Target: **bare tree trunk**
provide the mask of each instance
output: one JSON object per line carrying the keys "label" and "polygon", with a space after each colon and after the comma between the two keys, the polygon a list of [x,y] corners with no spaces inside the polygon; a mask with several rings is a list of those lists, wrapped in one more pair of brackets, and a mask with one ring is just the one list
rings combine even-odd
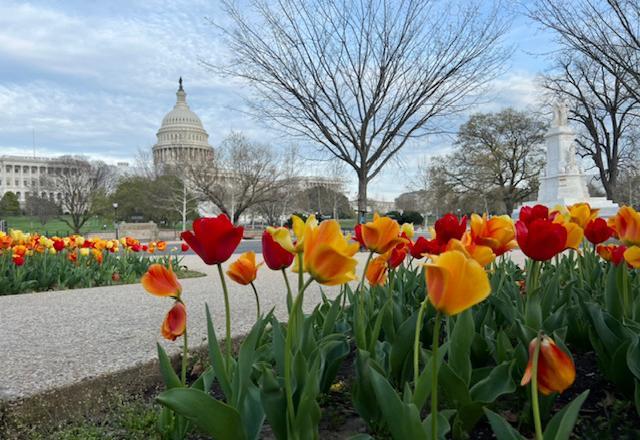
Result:
{"label": "bare tree trunk", "polygon": [[366,170],[364,174],[360,173],[358,176],[358,217],[357,222],[362,223],[366,222],[367,204],[367,183]]}
{"label": "bare tree trunk", "polygon": [[182,230],[184,231],[188,230],[186,228],[187,204],[187,191],[186,184],[183,180],[182,185],[183,183],[183,190],[182,211]]}

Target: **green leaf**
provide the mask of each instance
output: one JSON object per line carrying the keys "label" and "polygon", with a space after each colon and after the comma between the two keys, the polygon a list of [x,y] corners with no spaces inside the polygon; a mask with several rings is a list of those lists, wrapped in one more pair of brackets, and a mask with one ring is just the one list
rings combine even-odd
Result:
{"label": "green leaf", "polygon": [[634,380],[635,384],[634,400],[636,409],[636,411],[640,417],[640,380],[635,379],[637,380]]}
{"label": "green leaf", "polygon": [[513,362],[505,362],[493,369],[487,377],[477,383],[471,388],[470,393],[471,399],[475,402],[490,403],[494,401],[501,395],[514,392],[517,389],[511,373]]}
{"label": "green leaf", "polygon": [[454,372],[448,364],[444,363],[439,370],[439,382],[440,388],[454,405],[456,407],[464,406],[472,403],[467,386],[463,379]]}
{"label": "green leaf", "polygon": [[287,405],[284,387],[281,387],[270,368],[265,368],[262,373],[260,382],[261,386],[261,401],[267,418],[276,438],[281,439],[287,439],[287,424],[286,420],[287,414]]}
{"label": "green leaf", "polygon": [[202,430],[217,440],[242,440],[246,438],[240,416],[236,409],[211,397],[200,390],[189,388],[173,388],[162,393],[157,398],[158,402],[190,420]]}
{"label": "green leaf", "polygon": [[627,351],[627,364],[630,370],[636,378],[640,380],[640,337],[636,336],[633,341],[630,345]]}
{"label": "green leaf", "polygon": [[555,415],[548,424],[544,433],[544,440],[568,440],[576,421],[581,407],[589,394],[589,390],[582,393],[575,399]]}
{"label": "green leaf", "polygon": [[471,347],[475,332],[475,329],[472,311],[469,309],[459,314],[457,317],[450,341],[449,354],[449,364],[456,373],[468,386],[470,381],[471,373],[471,366],[470,355]]}
{"label": "green leaf", "polygon": [[216,375],[216,377],[225,396],[227,401],[230,401],[232,397],[232,390],[229,381],[226,368],[226,363],[223,358],[213,325],[209,309],[207,304],[205,304],[207,322],[208,344],[209,359]]}
{"label": "green leaf", "polygon": [[159,361],[160,370],[163,381],[167,389],[177,388],[183,386],[181,381],[174,370],[170,360],[165,351],[160,344],[157,344],[157,348]]}
{"label": "green leaf", "polygon": [[370,375],[377,402],[380,406],[385,420],[394,440],[402,440],[406,439],[419,440],[427,440],[427,430],[423,427],[417,407],[412,404],[404,404],[401,400],[396,392],[386,379],[380,373],[369,367]]}
{"label": "green leaf", "polygon": [[490,410],[484,407],[484,412],[488,419],[497,440],[525,440],[525,438],[505,420],[501,416]]}
{"label": "green leaf", "polygon": [[332,303],[328,313],[324,319],[324,322],[322,328],[322,336],[326,336],[334,332],[335,324],[341,310],[341,299],[345,292],[339,294]]}

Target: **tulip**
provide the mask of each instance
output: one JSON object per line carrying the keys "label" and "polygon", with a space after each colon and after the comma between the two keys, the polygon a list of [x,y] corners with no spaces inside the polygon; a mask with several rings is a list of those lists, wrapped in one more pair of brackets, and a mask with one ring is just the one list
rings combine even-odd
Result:
{"label": "tulip", "polygon": [[226,274],[232,279],[239,284],[243,285],[247,285],[253,282],[256,278],[258,269],[262,263],[256,265],[255,253],[252,251],[243,253],[237,260],[230,264]]}
{"label": "tulip", "polygon": [[161,328],[161,332],[164,338],[168,340],[175,341],[176,338],[182,336],[186,331],[186,322],[187,318],[186,313],[186,308],[183,303],[177,301],[167,314],[164,320]]}
{"label": "tulip", "polygon": [[477,261],[482,267],[486,266],[494,261],[496,257],[491,248],[487,246],[483,246],[472,242],[469,235],[465,234],[462,241],[454,239],[451,239],[447,245],[446,250],[456,250],[464,253],[467,258],[471,258]]}
{"label": "tulip", "polygon": [[[540,342],[539,355],[537,369],[537,387],[540,392],[545,395],[549,395],[555,392],[561,393],[571,386],[574,382],[576,373],[574,363],[570,356],[557,346],[555,342],[550,337],[543,335]],[[526,385],[531,381],[532,377],[533,360],[538,338],[534,338],[529,345],[529,361],[521,381],[521,385]]]}
{"label": "tulip", "polygon": [[584,236],[584,232],[582,228],[578,224],[570,222],[561,223],[567,231],[567,238],[565,244],[565,249],[572,249],[577,250],[582,242]]}
{"label": "tulip", "polygon": [[459,220],[455,215],[448,213],[436,221],[434,226],[436,233],[435,238],[440,242],[446,245],[450,239],[456,239],[460,240],[466,230],[466,225],[467,219],[465,215]]}
{"label": "tulip", "polygon": [[373,222],[362,224],[361,229],[362,239],[366,248],[372,252],[383,254],[392,249],[399,244],[404,243],[404,239],[400,237],[400,226],[396,221],[388,217],[381,217],[375,212]]}
{"label": "tulip", "polygon": [[412,223],[403,223],[401,226],[401,236],[402,236],[408,239],[412,239],[414,235],[414,227]]}
{"label": "tulip", "polygon": [[627,250],[627,247],[623,245],[598,245],[596,250],[600,257],[606,261],[610,262],[616,266],[618,266],[624,259],[624,255]]}
{"label": "tulip", "polygon": [[295,255],[285,249],[277,242],[274,239],[268,231],[264,231],[262,237],[262,250],[264,261],[271,270],[281,270],[289,267],[292,263]]}
{"label": "tulip", "polygon": [[20,266],[24,265],[25,261],[25,259],[23,255],[15,254],[12,257],[12,261],[16,266]]}
{"label": "tulip", "polygon": [[54,239],[53,242],[53,248],[57,251],[61,251],[64,249],[65,245],[64,240],[60,239]]}
{"label": "tulip", "polygon": [[98,264],[102,264],[103,260],[103,252],[100,250],[96,249],[92,249],[91,251],[93,255],[94,258]]}
{"label": "tulip", "polygon": [[519,220],[523,222],[527,225],[537,219],[549,220],[549,211],[547,207],[543,205],[536,205],[532,207],[530,206],[525,206],[521,208],[519,215]]}
{"label": "tulip", "polygon": [[572,205],[567,208],[571,222],[576,224],[582,228],[582,229],[586,228],[588,224],[598,216],[599,209],[592,209],[588,203],[578,203],[573,205]]}
{"label": "tulip", "polygon": [[513,221],[508,215],[496,216],[488,219],[486,213],[481,217],[476,214],[472,214],[470,224],[470,234],[471,240],[479,245],[486,246],[490,248],[496,256],[500,256],[516,247],[515,234],[515,230]]}
{"label": "tulip", "polygon": [[185,243],[182,243],[181,246],[181,251],[183,252],[187,252],[189,250],[189,246]]}
{"label": "tulip", "polygon": [[148,269],[141,279],[142,286],[150,293],[156,296],[167,296],[179,298],[182,290],[181,284],[178,282],[177,277],[171,268],[168,268],[160,264],[151,264]]}
{"label": "tulip", "polygon": [[80,255],[84,256],[88,256],[90,253],[90,249],[88,248],[81,248],[80,251]]}
{"label": "tulip", "polygon": [[158,241],[156,245],[157,250],[162,251],[163,251],[166,249],[167,245],[166,241]]}
{"label": "tulip", "polygon": [[588,223],[584,231],[584,234],[588,241],[595,245],[602,243],[609,239],[612,236],[613,232],[612,228],[610,228],[605,220],[601,218],[596,218]]}
{"label": "tulip", "polygon": [[207,265],[211,265],[220,264],[228,260],[235,250],[243,237],[243,227],[236,227],[231,223],[226,215],[222,214],[216,217],[195,219],[193,223],[193,231],[186,231],[182,232],[181,237],[200,257]]}
{"label": "tulip", "polygon": [[626,263],[636,269],[640,268],[640,246],[632,246],[625,251],[623,255]]}
{"label": "tulip", "polygon": [[633,208],[628,206],[623,206],[618,211],[616,215],[613,219],[614,228],[620,241],[627,246],[634,246],[632,245],[640,246],[640,213]]}
{"label": "tulip", "polygon": [[354,270],[358,261],[352,256],[357,252],[359,247],[357,243],[351,243],[343,236],[338,222],[334,220],[327,220],[321,223],[319,227],[307,229],[304,239],[304,247],[303,262],[304,268],[314,280],[321,284],[328,285],[337,285],[346,283],[356,278]]}
{"label": "tulip", "polygon": [[398,267],[403,262],[406,257],[407,253],[407,247],[403,245],[399,245],[392,249],[388,261],[389,268],[394,269]]}
{"label": "tulip", "polygon": [[437,255],[443,252],[446,247],[446,242],[444,245],[436,240],[428,240],[423,237],[419,237],[414,243],[409,242],[408,246],[411,256],[416,259],[420,259],[427,255]]}
{"label": "tulip", "polygon": [[362,224],[357,224],[354,228],[354,235],[353,239],[357,241],[360,245],[362,247],[366,247],[362,235]]}
{"label": "tulip", "polygon": [[561,252],[566,248],[567,240],[567,231],[563,225],[540,218],[536,218],[527,224],[525,221],[520,220],[516,222],[517,242],[523,252],[530,258],[537,261],[545,261],[550,259]]}
{"label": "tulip", "polygon": [[457,250],[443,252],[440,256],[433,257],[434,263],[425,265],[425,275],[429,300],[439,312],[452,316],[457,314],[484,300],[490,294],[490,286],[487,273],[478,262],[468,257],[464,253]]}
{"label": "tulip", "polygon": [[291,218],[293,233],[296,239],[295,244],[292,238],[289,229],[282,227],[268,227],[267,231],[272,235],[273,239],[285,249],[291,253],[298,254],[302,252],[304,248],[304,239],[308,230],[317,228],[318,223],[314,215],[310,215],[305,222],[299,217],[293,214]]}
{"label": "tulip", "polygon": [[385,256],[378,256],[371,261],[367,269],[366,276],[367,280],[371,286],[382,285],[386,282],[388,265],[387,260]]}

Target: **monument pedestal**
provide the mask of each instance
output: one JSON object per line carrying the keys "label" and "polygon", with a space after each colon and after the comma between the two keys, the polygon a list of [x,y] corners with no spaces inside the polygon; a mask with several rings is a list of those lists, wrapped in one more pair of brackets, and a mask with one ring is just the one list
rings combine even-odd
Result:
{"label": "monument pedestal", "polygon": [[[590,197],[585,176],[576,161],[575,140],[575,134],[567,124],[566,107],[561,102],[554,107],[554,119],[549,130],[545,136],[545,141],[547,149],[546,154],[547,161],[543,177],[541,177],[537,200],[525,203],[521,206],[529,206],[540,204],[552,209],[558,205],[565,206],[577,203],[589,203],[592,208],[600,209],[599,216],[606,217],[614,216],[620,206],[604,197]],[[519,212],[519,208],[514,213],[514,217]]]}

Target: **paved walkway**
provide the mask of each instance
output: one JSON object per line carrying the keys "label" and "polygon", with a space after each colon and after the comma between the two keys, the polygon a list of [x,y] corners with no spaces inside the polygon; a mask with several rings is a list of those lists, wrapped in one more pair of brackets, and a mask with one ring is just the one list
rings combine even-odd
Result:
{"label": "paved walkway", "polygon": [[[81,381],[143,365],[157,358],[155,342],[160,341],[170,354],[181,350],[181,339],[170,343],[160,337],[160,326],[173,301],[168,299],[155,297],[147,293],[139,284],[14,295],[0,297],[0,400],[12,400],[32,396]],[[185,255],[183,261],[188,267],[207,273],[206,277],[181,280],[184,300],[187,306],[189,331],[189,346],[194,347],[202,346],[206,340],[205,302],[209,304],[218,337],[224,338],[224,310],[222,293],[216,267],[204,265],[196,255]],[[246,334],[255,321],[255,301],[250,287],[228,281],[232,314],[232,333],[234,337]],[[286,318],[286,290],[282,274],[262,266],[256,284],[260,295],[262,311],[267,311],[274,307],[276,316],[281,319]],[[305,296],[305,310],[310,311],[321,300],[320,290],[317,284],[312,284]],[[338,288],[324,288],[325,293],[332,298],[337,294]],[[520,251],[511,254],[518,263],[524,259]],[[296,286],[297,274],[289,273],[291,285]],[[358,254],[360,272],[366,255]]]}
{"label": "paved walkway", "polygon": [[[168,299],[155,297],[147,293],[139,284],[4,296],[0,297],[0,401],[27,397],[87,379],[141,365],[157,358],[156,341],[160,341],[169,353],[177,353],[181,347],[181,338],[174,342],[164,341],[160,335],[160,326],[173,301]],[[189,331],[189,346],[202,346],[206,338],[205,302],[209,304],[218,337],[224,338],[224,309],[219,277],[215,266],[205,266],[197,256],[187,254],[183,261],[188,267],[207,273],[206,277],[181,280],[184,300],[187,306]],[[261,267],[256,284],[260,295],[262,310],[266,312],[275,306],[277,316],[281,319],[286,318],[286,289],[281,272]],[[255,321],[255,301],[250,286],[240,286],[229,280],[233,337],[246,334]],[[317,284],[312,284],[305,295],[305,310],[312,310],[322,297]],[[334,296],[339,290],[335,288],[323,288],[327,295]],[[290,282],[295,285],[298,276],[290,272]]]}

